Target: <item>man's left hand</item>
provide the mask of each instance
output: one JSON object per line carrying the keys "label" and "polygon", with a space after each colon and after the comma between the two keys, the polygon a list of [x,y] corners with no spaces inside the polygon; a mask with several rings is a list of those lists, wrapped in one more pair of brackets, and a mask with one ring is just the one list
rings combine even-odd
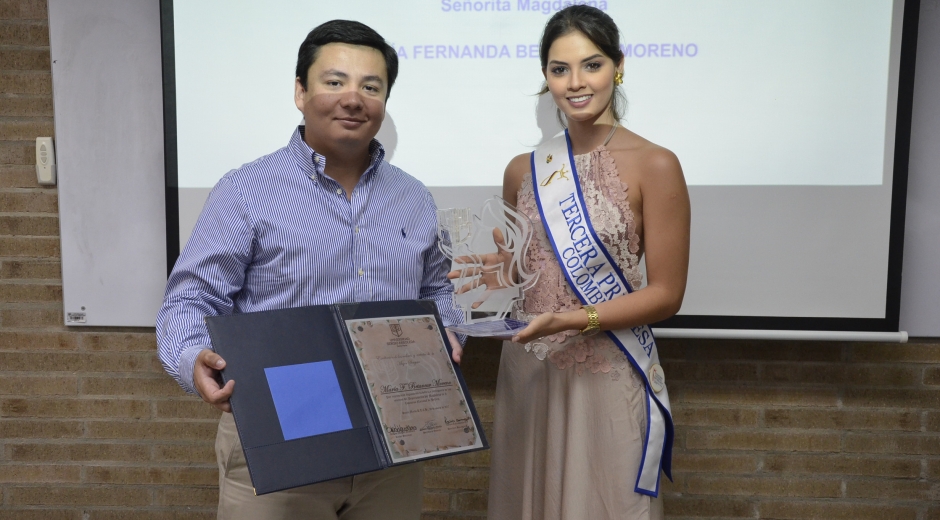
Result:
{"label": "man's left hand", "polygon": [[448,329],[447,335],[451,345],[452,349],[452,355],[453,361],[459,365],[461,361],[462,351],[463,353],[463,348],[460,342],[455,334]]}

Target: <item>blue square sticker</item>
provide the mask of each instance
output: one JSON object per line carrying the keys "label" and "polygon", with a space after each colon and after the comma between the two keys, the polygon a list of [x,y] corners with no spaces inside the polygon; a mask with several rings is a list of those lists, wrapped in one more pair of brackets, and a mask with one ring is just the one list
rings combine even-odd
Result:
{"label": "blue square sticker", "polygon": [[332,362],[331,360],[309,363],[265,368],[265,373],[274,402],[284,439],[289,440],[339,431],[353,428],[349,416]]}

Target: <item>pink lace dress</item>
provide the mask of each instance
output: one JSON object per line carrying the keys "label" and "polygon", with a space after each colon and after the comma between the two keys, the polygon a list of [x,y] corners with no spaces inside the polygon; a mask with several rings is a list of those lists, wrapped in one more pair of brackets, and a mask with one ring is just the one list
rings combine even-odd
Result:
{"label": "pink lace dress", "polygon": [[[563,332],[526,345],[504,342],[497,381],[488,511],[489,520],[602,520],[606,519],[655,520],[663,518],[661,500],[634,492],[646,428],[646,414],[643,383],[618,347],[604,334],[584,338],[575,331]],[[596,232],[634,288],[643,283],[639,265],[640,242],[626,195],[627,186],[621,181],[610,153],[602,146],[592,152],[574,157],[588,211]],[[517,206],[535,223],[536,236],[526,256],[527,269],[541,272],[536,286],[526,292],[525,302],[517,314],[525,319],[548,311],[564,311],[582,307],[563,276],[541,222],[529,176],[520,187]]]}

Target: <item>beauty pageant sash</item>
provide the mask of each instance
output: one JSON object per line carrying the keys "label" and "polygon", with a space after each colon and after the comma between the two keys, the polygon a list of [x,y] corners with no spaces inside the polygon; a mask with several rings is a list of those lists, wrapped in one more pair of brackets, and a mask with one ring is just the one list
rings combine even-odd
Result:
{"label": "beauty pageant sash", "polygon": [[[596,304],[633,291],[622,272],[594,231],[583,198],[570,145],[567,129],[564,136],[558,136],[539,147],[531,156],[532,182],[540,214],[556,256],[570,285],[583,304]],[[674,431],[664,376],[653,335],[649,327],[645,325],[631,328],[605,332],[622,351],[644,379],[647,397],[647,429],[641,462],[635,486],[636,492],[656,497],[659,492],[660,468],[671,481],[671,460]]]}

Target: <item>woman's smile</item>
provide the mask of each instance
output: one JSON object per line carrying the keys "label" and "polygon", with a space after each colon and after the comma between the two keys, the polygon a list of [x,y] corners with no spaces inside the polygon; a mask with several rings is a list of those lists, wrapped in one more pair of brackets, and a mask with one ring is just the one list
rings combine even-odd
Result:
{"label": "woman's smile", "polygon": [[582,108],[586,106],[590,101],[593,97],[593,94],[588,94],[575,97],[568,97],[567,99],[570,105],[576,108]]}

